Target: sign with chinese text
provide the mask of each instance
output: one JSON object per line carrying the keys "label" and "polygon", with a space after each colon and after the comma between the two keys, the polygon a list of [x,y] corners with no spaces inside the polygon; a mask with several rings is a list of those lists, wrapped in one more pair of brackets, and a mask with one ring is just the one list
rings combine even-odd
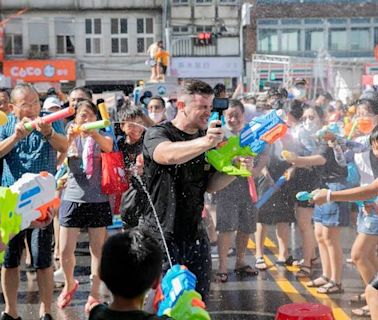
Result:
{"label": "sign with chinese text", "polygon": [[242,68],[240,57],[172,57],[171,72],[172,76],[183,78],[209,78],[236,77],[240,77]]}

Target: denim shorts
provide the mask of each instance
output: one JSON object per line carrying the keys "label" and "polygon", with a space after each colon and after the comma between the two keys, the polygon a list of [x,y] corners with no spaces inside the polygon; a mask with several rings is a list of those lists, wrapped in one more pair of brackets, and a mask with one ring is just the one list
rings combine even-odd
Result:
{"label": "denim shorts", "polygon": [[357,232],[369,235],[377,235],[378,237],[378,216],[376,212],[374,210],[368,214],[363,213],[361,208],[360,207],[359,212],[357,219]]}
{"label": "denim shorts", "polygon": [[[350,218],[350,203],[346,202],[330,202],[332,203],[327,203],[320,206],[315,205],[313,217],[313,221],[320,223],[324,226],[329,227],[335,227],[348,226]],[[326,183],[326,186],[332,191],[342,190],[346,188],[346,185],[342,183]]]}
{"label": "denim shorts", "polygon": [[44,228],[29,229],[21,231],[20,233],[13,238],[11,240],[8,244],[5,254],[3,266],[5,268],[14,268],[20,266],[20,261],[24,247],[24,241],[25,237],[27,237],[30,249],[31,257],[31,265],[36,269],[44,269],[50,267],[52,262],[51,255],[52,242],[53,234],[53,222],[50,225]]}

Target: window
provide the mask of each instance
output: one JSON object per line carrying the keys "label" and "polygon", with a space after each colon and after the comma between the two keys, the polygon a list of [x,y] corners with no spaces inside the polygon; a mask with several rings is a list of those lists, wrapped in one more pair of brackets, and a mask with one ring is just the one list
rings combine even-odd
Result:
{"label": "window", "polygon": [[188,4],[188,0],[173,0],[173,4]]}
{"label": "window", "polygon": [[238,2],[238,0],[220,0],[220,2],[219,0],[220,4],[234,4]]}
{"label": "window", "polygon": [[44,59],[49,57],[49,33],[48,22],[43,19],[37,19],[35,20],[33,19],[28,22],[29,40],[30,45],[29,50],[29,58],[33,59],[34,58],[38,59],[40,58]]}
{"label": "window", "polygon": [[179,34],[177,33],[184,34],[189,33],[189,27],[187,26],[173,26],[172,29],[173,33]]}
{"label": "window", "polygon": [[258,21],[258,25],[276,25],[278,24],[278,20],[276,19],[259,19]]}
{"label": "window", "polygon": [[123,54],[128,53],[128,20],[124,18],[116,19],[118,18],[112,18],[111,21],[111,51],[114,55],[118,53]]}
{"label": "window", "polygon": [[154,21],[153,18],[137,18],[137,53],[145,53],[147,49],[154,41],[154,24],[153,26]]}
{"label": "window", "polygon": [[102,52],[102,31],[101,20],[100,18],[97,18],[93,19],[85,19],[86,46],[85,44],[87,55],[88,54],[101,54]]}
{"label": "window", "polygon": [[74,54],[75,52],[74,36],[59,36],[58,34],[57,39],[57,44],[56,46],[57,54]]}
{"label": "window", "polygon": [[323,24],[323,20],[322,19],[310,18],[308,19],[304,19],[304,23],[307,24]]}
{"label": "window", "polygon": [[75,30],[75,21],[71,18],[65,18],[61,17],[55,18],[55,22],[56,44],[56,54],[75,54],[75,36],[74,38]]}
{"label": "window", "polygon": [[301,24],[301,20],[299,19],[281,19],[281,24],[286,25],[291,25],[289,24],[294,25],[292,24],[296,25],[300,25]]}
{"label": "window", "polygon": [[374,46],[377,45],[378,45],[378,27],[374,28]]}
{"label": "window", "polygon": [[261,29],[260,28],[259,33],[258,47],[260,51],[269,52],[279,51],[278,50],[278,35],[277,30],[269,29]]}
{"label": "window", "polygon": [[5,53],[8,55],[21,55],[23,52],[23,44],[22,35],[20,34],[5,34]]}
{"label": "window", "polygon": [[212,26],[197,26],[196,28],[196,32],[212,32]]}
{"label": "window", "polygon": [[196,3],[199,4],[211,4],[212,2],[212,0],[196,0]]}
{"label": "window", "polygon": [[281,50],[284,52],[300,51],[300,30],[294,29],[284,29],[283,31],[282,29],[281,44]]}
{"label": "window", "polygon": [[369,51],[370,49],[370,35],[369,28],[352,28],[351,30],[350,45],[350,49],[354,51]]}
{"label": "window", "polygon": [[329,32],[329,49],[335,51],[345,51],[348,49],[347,36],[347,32],[345,28],[339,28],[335,29],[330,29]]}
{"label": "window", "polygon": [[320,48],[324,48],[324,31],[321,29],[314,29],[310,30],[305,30],[305,50],[308,51],[316,51],[320,49]]}

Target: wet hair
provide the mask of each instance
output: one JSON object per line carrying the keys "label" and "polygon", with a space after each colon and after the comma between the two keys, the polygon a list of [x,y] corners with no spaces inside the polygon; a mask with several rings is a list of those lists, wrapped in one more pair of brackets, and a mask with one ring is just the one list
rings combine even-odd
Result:
{"label": "wet hair", "polygon": [[120,121],[122,122],[130,120],[134,120],[137,118],[142,118],[143,116],[143,112],[141,108],[136,106],[130,106],[126,108],[122,108],[118,113]]}
{"label": "wet hair", "polygon": [[160,276],[162,269],[162,253],[158,241],[146,230],[136,227],[114,235],[108,238],[103,247],[100,268],[100,278],[106,285],[113,294],[128,299],[139,297],[147,291]]}
{"label": "wet hair", "polygon": [[358,101],[358,105],[364,105],[368,108],[369,112],[375,115],[378,115],[378,101],[376,102],[375,102],[371,100],[363,99]]}
{"label": "wet hair", "polygon": [[374,144],[372,143],[378,144],[378,124],[372,131],[369,138],[370,145]]}
{"label": "wet hair", "polygon": [[159,96],[152,96],[149,101],[147,105],[147,108],[149,104],[152,100],[156,100],[160,101],[161,104],[164,109],[165,107],[165,102],[163,98]]}
{"label": "wet hair", "polygon": [[304,111],[308,109],[311,109],[315,111],[319,118],[322,122],[325,120],[325,114],[323,110],[320,106],[312,106],[304,105]]}
{"label": "wet hair", "polygon": [[226,88],[224,84],[220,83],[219,83],[215,85],[213,91],[214,89],[214,96],[216,97],[220,97],[220,95],[222,92],[226,92]]}
{"label": "wet hair", "polygon": [[196,94],[201,95],[211,95],[215,94],[211,86],[205,82],[204,82],[200,80],[188,80],[184,81],[179,89],[178,97],[182,98],[184,96],[192,96]]}
{"label": "wet hair", "polygon": [[301,101],[297,100],[292,100],[294,101],[290,101],[286,106],[285,111],[287,112],[297,120],[299,120],[302,118],[304,111],[304,105]]}
{"label": "wet hair", "polygon": [[323,96],[326,100],[331,101],[333,101],[334,100],[332,96],[329,92],[325,91],[319,93],[316,95],[316,99],[317,98],[321,96]]}
{"label": "wet hair", "polygon": [[245,111],[244,105],[238,100],[234,99],[230,99],[229,102],[229,108],[239,108],[243,114]]}
{"label": "wet hair", "polygon": [[196,94],[205,95],[210,95],[214,94],[214,92],[210,85],[200,80],[188,80],[184,81],[180,89],[181,94],[192,95]]}
{"label": "wet hair", "polygon": [[35,93],[38,97],[39,99],[39,95],[35,87],[28,83],[19,83],[13,88],[11,92],[10,97],[11,102],[14,102],[15,96],[18,91],[26,91],[24,90],[30,91]]}
{"label": "wet hair", "polygon": [[10,93],[8,89],[4,88],[0,88],[0,93],[5,93],[8,98],[9,100],[10,98]]}
{"label": "wet hair", "polygon": [[80,108],[82,107],[86,107],[90,108],[92,112],[96,115],[97,118],[99,118],[99,112],[98,107],[90,100],[87,99],[80,101],[77,105],[76,113],[78,113]]}
{"label": "wet hair", "polygon": [[93,94],[91,90],[83,86],[78,86],[73,88],[69,91],[68,96],[70,96],[72,92],[77,91],[81,91],[86,95],[89,100],[93,100],[92,99]]}

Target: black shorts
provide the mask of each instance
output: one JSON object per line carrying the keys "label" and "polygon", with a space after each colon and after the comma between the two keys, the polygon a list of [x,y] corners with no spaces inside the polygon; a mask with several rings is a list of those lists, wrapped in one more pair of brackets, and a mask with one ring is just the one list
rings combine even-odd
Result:
{"label": "black shorts", "polygon": [[[302,191],[306,191],[310,192],[322,186],[317,175],[316,171],[314,169],[296,168],[295,173],[293,178],[290,182],[290,184],[293,188],[293,196]],[[309,208],[314,208],[314,204],[307,201],[300,201],[296,200],[296,204],[300,207]]]}
{"label": "black shorts", "polygon": [[63,200],[60,207],[59,214],[59,222],[61,226],[69,228],[93,228],[104,227],[112,225],[112,219],[111,208],[109,202],[95,203],[79,203]]}
{"label": "black shorts", "polygon": [[30,249],[31,257],[31,264],[33,268],[38,269],[44,269],[50,267],[52,262],[51,255],[51,250],[53,234],[53,224],[51,223],[50,225],[44,228],[28,229],[22,231],[13,238],[11,239],[5,252],[3,267],[6,268],[14,268],[20,266],[20,261],[24,247],[24,241],[26,235],[27,236]]}

